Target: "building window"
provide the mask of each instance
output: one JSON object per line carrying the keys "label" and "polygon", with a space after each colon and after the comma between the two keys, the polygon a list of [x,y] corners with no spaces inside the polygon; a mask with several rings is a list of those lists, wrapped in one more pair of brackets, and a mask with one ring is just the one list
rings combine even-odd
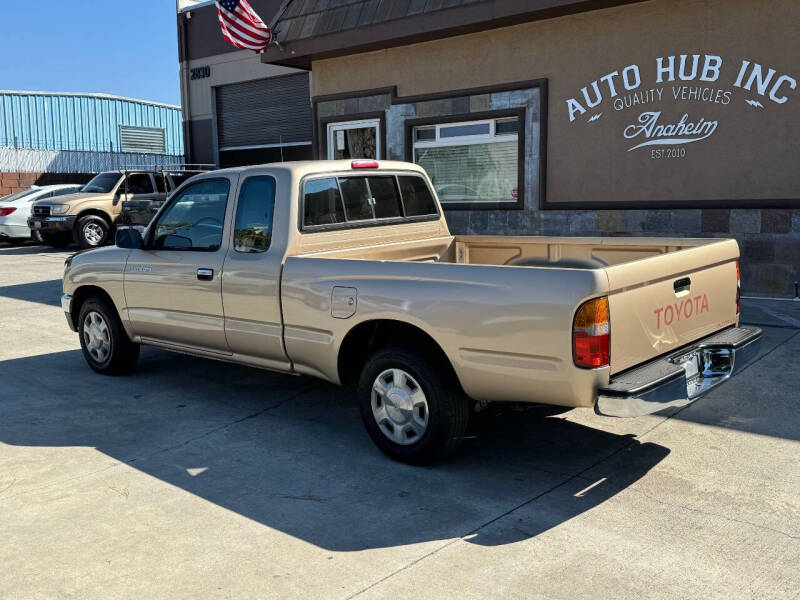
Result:
{"label": "building window", "polygon": [[413,160],[427,171],[444,206],[457,204],[477,207],[484,204],[516,206],[519,199],[519,117],[514,116],[488,120],[434,124],[413,127]]}
{"label": "building window", "polygon": [[334,123],[329,123],[327,127],[327,141],[328,159],[379,159],[381,154],[380,139],[380,121],[376,119]]}

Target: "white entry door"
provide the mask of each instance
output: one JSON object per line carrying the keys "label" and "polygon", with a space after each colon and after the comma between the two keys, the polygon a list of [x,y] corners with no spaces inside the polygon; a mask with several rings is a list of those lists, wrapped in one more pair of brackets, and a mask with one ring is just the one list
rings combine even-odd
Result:
{"label": "white entry door", "polygon": [[327,137],[328,159],[378,159],[381,155],[380,121],[376,119],[333,123],[328,124]]}

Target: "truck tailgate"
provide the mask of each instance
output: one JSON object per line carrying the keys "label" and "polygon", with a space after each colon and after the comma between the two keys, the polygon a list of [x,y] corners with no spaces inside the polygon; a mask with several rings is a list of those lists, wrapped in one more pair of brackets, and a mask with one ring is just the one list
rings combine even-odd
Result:
{"label": "truck tailgate", "polygon": [[611,329],[611,373],[614,374],[674,350],[735,323],[738,319],[736,300],[738,283],[736,262],[740,253],[735,240],[719,240],[690,248],[632,262],[608,267],[606,271],[609,281],[609,305]]}

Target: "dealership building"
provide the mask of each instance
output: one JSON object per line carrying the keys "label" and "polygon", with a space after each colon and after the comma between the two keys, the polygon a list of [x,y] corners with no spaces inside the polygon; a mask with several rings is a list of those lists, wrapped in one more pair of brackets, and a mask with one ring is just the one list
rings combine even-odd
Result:
{"label": "dealership building", "polygon": [[418,162],[430,173],[453,232],[475,234],[735,237],[741,246],[743,289],[750,294],[794,296],[794,281],[800,281],[800,43],[794,27],[800,20],[800,4],[793,0],[602,0],[251,0],[251,5],[274,30],[278,42],[261,55],[236,50],[222,40],[213,3],[188,3],[178,14],[186,145],[192,161],[227,165],[307,158],[373,157]]}

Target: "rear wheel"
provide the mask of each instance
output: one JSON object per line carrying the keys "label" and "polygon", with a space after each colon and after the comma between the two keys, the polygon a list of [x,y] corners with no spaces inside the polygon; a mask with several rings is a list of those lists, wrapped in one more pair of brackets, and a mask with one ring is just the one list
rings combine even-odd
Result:
{"label": "rear wheel", "polygon": [[109,239],[110,226],[103,218],[96,215],[88,215],[79,219],[76,225],[75,234],[76,242],[83,248],[94,248],[104,245]]}
{"label": "rear wheel", "polygon": [[393,459],[412,464],[427,464],[454,451],[463,439],[468,423],[468,403],[449,366],[415,348],[393,347],[379,350],[368,360],[362,371],[358,389],[360,412],[368,433],[377,447]]}
{"label": "rear wheel", "polygon": [[81,307],[78,320],[78,330],[82,352],[86,361],[92,369],[99,373],[111,375],[126,373],[135,368],[139,354],[139,345],[134,343],[129,339],[115,310],[104,298],[93,297],[86,300]]}
{"label": "rear wheel", "polygon": [[42,240],[46,245],[57,248],[63,248],[69,245],[72,241],[72,236],[64,233],[41,233]]}

